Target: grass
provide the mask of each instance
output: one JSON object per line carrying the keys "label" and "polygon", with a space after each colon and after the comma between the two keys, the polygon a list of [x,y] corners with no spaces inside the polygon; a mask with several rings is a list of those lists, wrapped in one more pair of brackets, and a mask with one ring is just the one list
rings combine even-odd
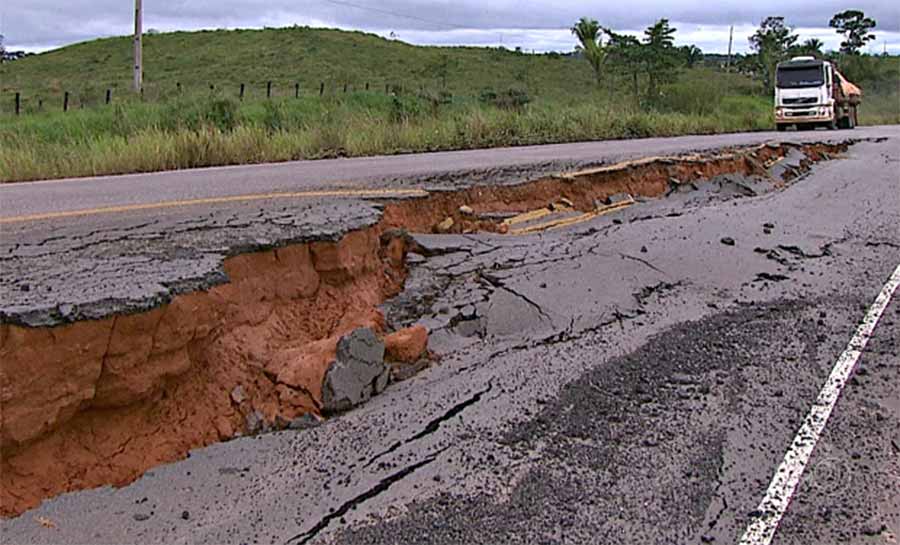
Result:
{"label": "grass", "polygon": [[346,97],[285,99],[240,104],[220,97],[188,98],[155,104],[131,104],[59,114],[34,114],[0,126],[0,180],[6,181],[141,172],[206,166],[345,156],[356,156],[619,138],[722,132],[763,129],[771,125],[770,110],[758,104],[751,108],[733,106],[743,96],[721,101],[723,109],[701,113],[649,112],[597,93],[571,103],[540,99],[520,109],[503,109],[464,98],[434,107],[431,101],[415,97],[393,97],[368,93],[350,93]]}
{"label": "grass", "polygon": [[[531,92],[553,99],[591,85],[591,71],[577,58],[555,55],[527,55],[496,48],[415,46],[365,33],[291,26],[280,29],[180,32],[144,36],[145,94],[149,102],[173,96],[179,83],[187,93],[207,92],[211,83],[219,92],[236,98],[241,83],[245,83],[247,99],[265,98],[267,81],[272,81],[275,95],[292,96],[297,82],[305,93],[317,93],[323,81],[328,94],[341,93],[345,83],[353,90],[362,90],[368,82],[371,90],[384,90],[386,84],[412,90],[444,84],[435,72],[443,56],[449,57],[445,90],[456,95],[476,95],[484,88],[501,88],[516,84],[528,85]],[[30,108],[43,98],[46,108],[61,109],[63,91],[69,91],[73,105],[102,103],[108,87],[118,99],[131,94],[132,43],[129,37],[115,37],[81,43],[0,66],[0,91],[3,95],[2,108],[9,113],[13,91],[20,91]]]}
{"label": "grass", "polygon": [[[159,60],[148,70],[146,101],[121,96],[127,84],[128,39],[101,39],[3,65],[0,74],[5,92],[14,89],[26,94],[27,116],[0,115],[0,182],[152,171],[233,164],[609,139],[771,129],[773,123],[771,101],[759,93],[757,84],[745,77],[707,68],[686,70],[649,105],[628,94],[630,84],[609,77],[605,86],[594,86],[587,62],[563,56],[527,55],[494,49],[416,47],[360,33],[295,28],[279,30],[179,33],[147,37],[147,57]],[[866,123],[899,123],[900,109],[895,81],[881,80],[879,95],[867,96],[860,120]],[[74,89],[71,112],[37,111],[35,97],[43,97],[46,105],[64,89]],[[290,92],[267,100],[262,94],[269,79]],[[306,74],[300,98],[293,98],[292,74]],[[103,88],[115,88],[113,105],[102,105]],[[254,89],[238,102],[236,90],[242,81]],[[326,81],[330,91],[320,98],[315,81]],[[446,87],[437,66],[449,60]],[[182,93],[174,92],[176,81],[182,84]],[[384,82],[396,92],[384,94]],[[351,91],[341,92],[345,82]]]}

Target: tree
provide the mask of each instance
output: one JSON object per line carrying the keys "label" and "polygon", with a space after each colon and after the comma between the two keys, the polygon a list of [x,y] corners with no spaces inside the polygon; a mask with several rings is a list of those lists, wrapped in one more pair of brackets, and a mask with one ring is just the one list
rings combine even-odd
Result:
{"label": "tree", "polygon": [[816,38],[809,38],[799,45],[795,46],[791,52],[791,54],[798,55],[810,55],[819,58],[823,57],[823,53],[822,48],[824,47],[824,43],[820,40]]}
{"label": "tree", "polygon": [[680,50],[684,63],[688,68],[692,68],[699,63],[703,61],[704,57],[702,50],[695,45],[688,45],[680,47]]}
{"label": "tree", "polygon": [[642,70],[644,58],[644,45],[636,38],[629,35],[619,34],[607,29],[606,31],[609,37],[607,48],[607,54],[612,66],[619,72],[631,76],[635,100],[640,100],[639,77]]}
{"label": "tree", "polygon": [[777,63],[785,59],[798,40],[798,36],[793,33],[793,29],[785,24],[784,17],[776,16],[764,18],[757,30],[749,39],[751,47],[756,53],[757,72],[761,78],[767,92],[771,92],[774,88],[774,76]]}
{"label": "tree", "polygon": [[585,17],[583,17],[571,28],[571,32],[579,39],[579,45],[576,46],[576,50],[582,53],[591,66],[595,74],[595,78],[598,84],[601,82],[602,70],[607,58],[607,49],[602,42],[602,34],[604,30],[596,20]]}
{"label": "tree", "polygon": [[673,82],[677,74],[677,52],[674,47],[674,35],[677,29],[670,27],[668,19],[663,18],[645,30],[644,45],[641,56],[648,78],[648,96],[652,99],[658,96],[661,84]]}
{"label": "tree", "polygon": [[858,10],[845,10],[845,11],[835,14],[829,22],[829,26],[836,29],[837,32],[844,35],[845,39],[841,44],[841,52],[847,54],[858,54],[860,50],[867,42],[875,39],[875,36],[869,31],[877,25],[875,20],[865,16],[863,12]]}

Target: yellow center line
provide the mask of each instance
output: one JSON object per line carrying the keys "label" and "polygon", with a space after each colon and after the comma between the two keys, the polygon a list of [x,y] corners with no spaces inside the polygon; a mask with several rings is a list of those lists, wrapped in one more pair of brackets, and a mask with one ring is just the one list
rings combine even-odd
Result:
{"label": "yellow center line", "polygon": [[367,190],[321,190],[298,192],[252,194],[246,195],[166,201],[151,203],[113,206],[67,211],[25,215],[0,218],[0,224],[7,224],[105,214],[202,205],[229,203],[273,199],[331,197],[354,197],[358,198],[412,196],[423,197],[428,195],[427,191],[420,189],[369,189]]}
{"label": "yellow center line", "polygon": [[521,228],[509,230],[507,235],[522,235],[569,226],[587,221],[592,219],[630,206],[636,202],[632,199],[629,200],[607,205],[590,212],[585,213],[577,216],[557,219],[542,223]]}

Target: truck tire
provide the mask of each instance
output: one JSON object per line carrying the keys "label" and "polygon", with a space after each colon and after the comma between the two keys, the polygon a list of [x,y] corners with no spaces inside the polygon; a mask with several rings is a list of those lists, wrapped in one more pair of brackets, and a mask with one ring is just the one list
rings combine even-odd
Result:
{"label": "truck tire", "polygon": [[783,132],[787,130],[788,126],[789,125],[783,124],[776,124],[776,130],[779,132]]}
{"label": "truck tire", "polygon": [[841,129],[852,130],[856,126],[855,117],[855,107],[848,110],[846,115],[842,117],[838,120],[838,127]]}

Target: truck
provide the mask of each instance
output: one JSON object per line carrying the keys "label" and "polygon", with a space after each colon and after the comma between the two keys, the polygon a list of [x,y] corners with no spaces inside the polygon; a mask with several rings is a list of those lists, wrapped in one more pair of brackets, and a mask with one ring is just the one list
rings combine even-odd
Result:
{"label": "truck", "polygon": [[853,129],[857,124],[857,110],[861,102],[862,92],[859,87],[848,81],[830,61],[817,59],[811,56],[799,56],[776,65],[775,90],[775,120],[777,130],[783,131],[792,126],[799,130],[819,127]]}

